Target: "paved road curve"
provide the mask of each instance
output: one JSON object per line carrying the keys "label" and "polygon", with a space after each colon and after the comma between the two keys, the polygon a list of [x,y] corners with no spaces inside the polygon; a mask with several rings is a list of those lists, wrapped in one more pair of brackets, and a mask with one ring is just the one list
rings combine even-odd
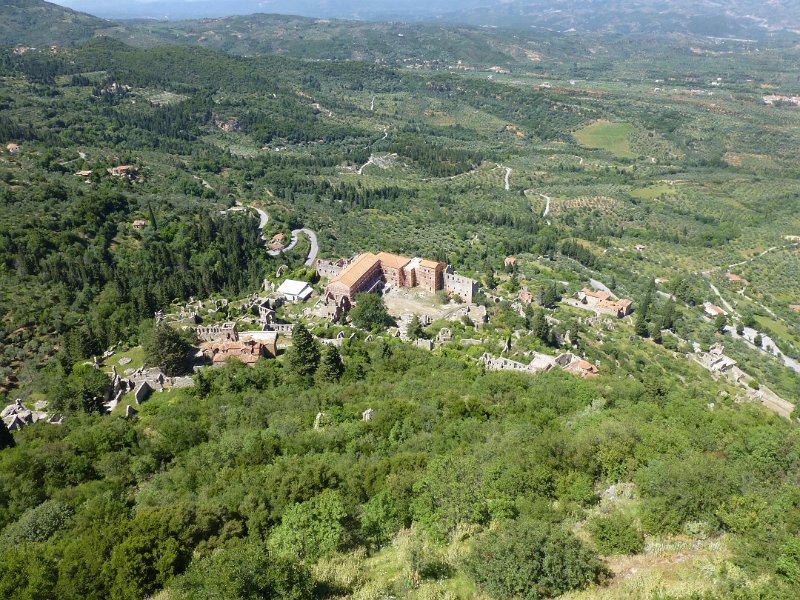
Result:
{"label": "paved road curve", "polygon": [[[302,233],[308,237],[310,242],[310,249],[303,266],[312,266],[318,255],[319,249],[317,237],[315,232],[307,228],[292,230],[290,243],[281,250],[266,250],[270,256],[279,256],[282,252],[290,251],[295,247],[298,241],[298,236]],[[251,206],[259,215],[260,220],[259,225],[259,232],[263,241],[267,243],[268,241],[264,230],[269,220],[268,214],[263,210],[257,207]]]}

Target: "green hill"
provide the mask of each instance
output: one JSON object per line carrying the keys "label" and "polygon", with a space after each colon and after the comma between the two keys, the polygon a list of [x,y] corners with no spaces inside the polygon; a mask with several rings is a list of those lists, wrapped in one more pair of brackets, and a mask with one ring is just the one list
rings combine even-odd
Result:
{"label": "green hill", "polygon": [[22,44],[35,46],[48,45],[63,45],[81,42],[94,36],[98,30],[108,27],[111,22],[40,0],[5,0],[0,11],[0,45],[15,45]]}

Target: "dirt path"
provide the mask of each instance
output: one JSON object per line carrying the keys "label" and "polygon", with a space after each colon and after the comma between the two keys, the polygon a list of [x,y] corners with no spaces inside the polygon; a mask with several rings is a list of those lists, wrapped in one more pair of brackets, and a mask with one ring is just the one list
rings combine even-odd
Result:
{"label": "dirt path", "polygon": [[[774,251],[784,249],[800,246],[800,242],[779,246],[774,246],[767,249],[755,256],[740,262],[730,264],[725,267],[728,270],[751,263]],[[719,271],[721,267],[717,267],[701,272],[702,275],[707,275]]]}
{"label": "dirt path", "polygon": [[540,197],[546,200],[546,205],[543,213],[542,216],[544,219],[549,214],[550,208],[551,198],[548,196],[543,194],[539,194]]}
{"label": "dirt path", "polygon": [[370,156],[369,160],[356,171],[357,175],[362,175],[363,173],[363,169],[370,165],[370,164],[374,164],[374,157]]}
{"label": "dirt path", "polygon": [[738,319],[738,315],[734,309],[721,294],[717,287],[709,280],[709,285],[713,292],[717,295],[726,311],[733,315]]}

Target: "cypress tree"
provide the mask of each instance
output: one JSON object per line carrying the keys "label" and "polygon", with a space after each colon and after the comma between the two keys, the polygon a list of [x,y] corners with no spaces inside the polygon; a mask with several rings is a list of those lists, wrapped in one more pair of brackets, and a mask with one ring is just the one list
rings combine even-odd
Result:
{"label": "cypress tree", "polygon": [[330,345],[325,348],[317,373],[317,375],[322,382],[338,382],[344,371],[344,366],[339,352],[336,346]]}
{"label": "cypress tree", "polygon": [[298,324],[293,328],[292,339],[293,345],[288,355],[288,361],[290,369],[299,376],[309,376],[314,374],[318,367],[320,359],[320,352],[316,342],[306,327],[302,324]]}

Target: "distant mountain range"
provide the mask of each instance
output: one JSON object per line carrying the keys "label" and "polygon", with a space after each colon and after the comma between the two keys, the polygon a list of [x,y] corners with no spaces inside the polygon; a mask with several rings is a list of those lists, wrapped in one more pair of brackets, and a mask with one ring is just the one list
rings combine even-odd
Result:
{"label": "distant mountain range", "polygon": [[748,36],[762,37],[772,32],[800,30],[800,3],[795,0],[462,0],[374,0],[367,2],[352,0],[230,0],[223,2],[207,0],[132,0],[122,3],[112,3],[105,0],[58,0],[63,4],[89,13],[112,18],[153,18],[186,19],[257,13],[280,13],[322,18],[337,18],[367,20],[436,21],[477,25],[512,27],[541,27],[560,31],[571,30],[602,33],[679,33],[725,37]]}
{"label": "distant mountain range", "polygon": [[[495,2],[484,0],[461,0],[456,7],[451,0],[421,0],[356,2],[352,0],[231,0],[223,2],[206,0],[130,0],[122,4],[105,0],[58,0],[84,12],[78,12],[40,0],[3,0],[0,10],[0,44],[24,43],[32,45],[76,43],[99,34],[109,34],[135,44],[177,41],[195,44],[207,28],[202,18],[260,13],[294,14],[308,17],[457,25],[491,28],[510,28],[529,31],[543,30],[592,34],[643,35],[678,35],[763,40],[772,36],[800,36],[800,2],[793,0],[635,0],[511,0]],[[249,19],[250,42],[259,37],[256,31],[260,23],[272,22],[261,14]],[[84,13],[91,13],[117,21],[132,19],[114,32],[115,23]],[[142,19],[169,20],[171,26],[142,22]],[[227,50],[230,42],[205,43]],[[262,51],[268,51],[268,40],[258,40]],[[174,22],[193,18],[197,20],[196,24]],[[240,19],[236,24],[240,29],[246,26]],[[194,40],[190,32],[199,34]]]}
{"label": "distant mountain range", "polygon": [[616,34],[679,34],[718,37],[760,38],[777,33],[800,34],[800,3],[795,0],[578,0],[513,0],[474,7],[465,7],[441,16],[440,20],[476,25],[502,26],[519,28],[537,27],[560,31],[571,31]]}

